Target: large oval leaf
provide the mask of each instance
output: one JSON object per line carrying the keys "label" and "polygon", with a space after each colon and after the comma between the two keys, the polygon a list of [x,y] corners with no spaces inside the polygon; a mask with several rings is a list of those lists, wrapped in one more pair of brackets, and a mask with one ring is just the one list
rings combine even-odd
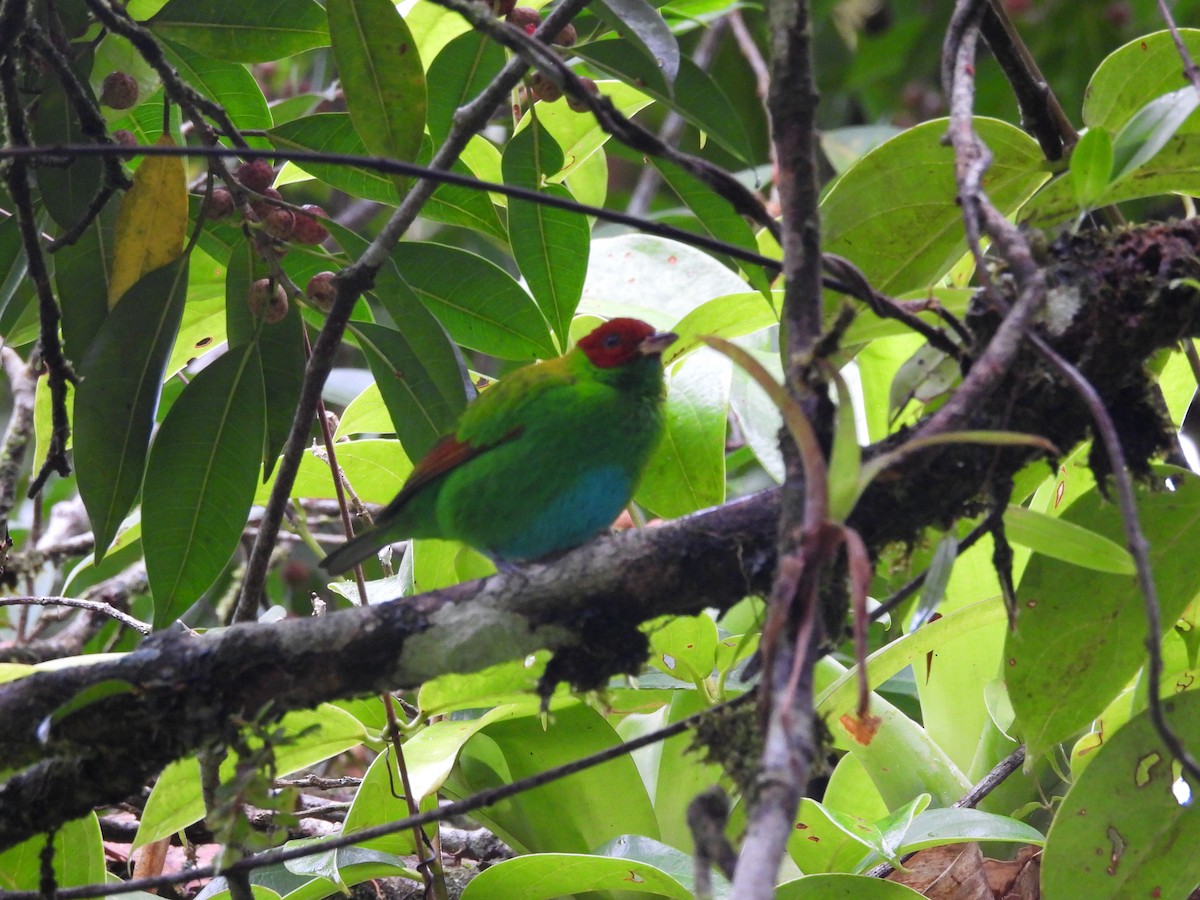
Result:
{"label": "large oval leaf", "polygon": [[178,397],[159,430],[147,466],[142,505],[143,542],[147,572],[154,601],[156,627],[164,627],[185,612],[217,578],[238,545],[255,492],[265,430],[262,368],[254,342],[225,354],[200,372]]}
{"label": "large oval leaf", "polygon": [[[1102,129],[1115,134],[1140,110],[1149,102],[1180,87],[1181,81],[1181,61],[1171,34],[1164,30],[1134,40],[1111,53],[1097,68],[1090,81],[1084,97],[1082,120],[1089,129]],[[1200,53],[1200,29],[1180,29],[1180,35],[1189,52],[1194,56]],[[1200,117],[1193,116],[1180,132],[1200,131]]]}
{"label": "large oval leaf", "polygon": [[331,40],[349,113],[356,130],[371,154],[403,160],[414,160],[419,152],[424,129],[427,103],[424,71],[416,45],[407,25],[390,0],[327,0],[326,6]]}
{"label": "large oval leaf", "polygon": [[[1177,780],[1170,750],[1164,745],[1148,713],[1141,713],[1110,736],[1064,798],[1050,830],[1042,867],[1042,888],[1047,898],[1185,897],[1200,880],[1200,856],[1194,851],[1200,839],[1200,809],[1195,802],[1195,786]],[[1193,749],[1200,740],[1200,693],[1192,691],[1163,701],[1170,727]],[[1174,793],[1176,787],[1185,790],[1181,796]]]}
{"label": "large oval leaf", "polygon": [[[544,318],[528,294],[502,269],[484,258],[460,249],[435,243],[403,241],[390,254],[402,288],[419,300],[435,315],[456,342],[465,347],[506,359],[548,358],[557,354]],[[387,307],[393,298],[382,291],[379,297]]]}
{"label": "large oval leaf", "polygon": [[125,293],[121,303],[106,317],[78,370],[82,380],[76,392],[74,412],[74,444],[78,486],[94,531],[97,562],[102,558],[139,491],[151,432],[153,427],[164,371],[182,314],[186,293],[188,265],[186,257],[147,275]]}
{"label": "large oval leaf", "polygon": [[[828,191],[821,204],[825,251],[850,258],[879,290],[892,294],[926,287],[945,274],[966,249],[954,175],[954,153],[941,139],[948,125],[944,119],[920,124],[877,147],[852,166]],[[1031,137],[1012,125],[994,119],[976,118],[973,126],[995,156],[983,180],[983,188],[1003,215],[1013,213],[1049,177],[1039,146]]]}
{"label": "large oval leaf", "polygon": [[[1144,661],[1146,630],[1142,599],[1134,578],[1079,568],[1035,554],[1020,583],[1017,629],[1008,635],[1004,652],[1009,693],[1017,718],[1017,726],[1032,759],[1086,727],[1135,674]],[[1140,493],[1139,508],[1159,595],[1164,630],[1170,628],[1200,588],[1200,574],[1188,549],[1200,538],[1200,481],[1190,478],[1182,481],[1174,492]],[[1076,501],[1062,516],[1116,542],[1124,542],[1119,511],[1093,491]]]}
{"label": "large oval leaf", "polygon": [[470,31],[457,37],[444,47],[429,67],[428,82],[428,128],[434,142],[440,144],[451,128],[455,111],[476,96],[498,74],[505,64],[505,52],[501,46],[478,31]]}

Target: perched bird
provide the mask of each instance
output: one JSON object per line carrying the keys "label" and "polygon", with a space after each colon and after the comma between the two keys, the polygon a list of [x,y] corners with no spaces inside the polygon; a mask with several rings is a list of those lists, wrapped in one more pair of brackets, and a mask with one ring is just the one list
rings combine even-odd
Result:
{"label": "perched bird", "polygon": [[661,354],[676,338],[634,318],[616,318],[593,330],[563,356],[516,370],[484,392],[464,410],[456,431],[442,438],[416,466],[397,496],[376,519],[374,526],[333,551],[320,564],[331,573],[346,570],[389,543],[410,537],[460,540],[501,563],[535,560],[580,545],[610,525],[628,503],[662,430],[664,390]]}

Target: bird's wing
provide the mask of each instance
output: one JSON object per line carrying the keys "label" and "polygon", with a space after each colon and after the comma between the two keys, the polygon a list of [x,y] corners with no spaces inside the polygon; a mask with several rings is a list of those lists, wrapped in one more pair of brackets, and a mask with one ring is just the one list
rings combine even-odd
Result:
{"label": "bird's wing", "polygon": [[416,465],[401,490],[380,515],[381,520],[389,518],[391,514],[403,507],[411,498],[434,480],[499,445],[516,438],[523,428],[517,427],[511,429],[498,440],[489,444],[478,444],[462,441],[454,434],[444,435]]}

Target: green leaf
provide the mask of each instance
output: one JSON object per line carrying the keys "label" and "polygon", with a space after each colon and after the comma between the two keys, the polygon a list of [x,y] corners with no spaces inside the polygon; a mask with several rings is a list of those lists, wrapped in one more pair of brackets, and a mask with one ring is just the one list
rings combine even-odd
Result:
{"label": "green leaf", "polygon": [[1126,547],[1102,535],[1062,518],[1017,505],[1010,505],[1004,514],[1005,532],[1009,540],[1052,558],[1093,570],[1123,575],[1134,575],[1136,570],[1133,559]]}
{"label": "green leaf", "polygon": [[425,123],[427,102],[424,71],[415,41],[406,23],[390,0],[327,0],[326,5],[331,40],[351,121],[371,154],[403,160],[415,160],[420,149]]}
{"label": "green leaf", "polygon": [[687,900],[693,896],[692,892],[672,876],[649,864],[586,854],[554,853],[537,853],[506,860],[490,866],[469,882],[462,894],[463,900],[545,900],[597,891],[649,894],[654,896]]}
{"label": "green leaf", "polygon": [[[1110,54],[1095,70],[1084,96],[1082,115],[1083,123],[1090,129],[1102,129],[1115,134],[1147,103],[1179,87],[1181,79],[1181,61],[1172,36],[1168,31],[1163,30],[1135,39]],[[1200,53],[1200,30],[1183,28],[1178,31],[1193,58]],[[1189,122],[1184,130],[1190,132],[1200,131],[1200,117]]]}
{"label": "green leaf", "polygon": [[[278,725],[284,732],[285,740],[274,747],[275,777],[282,777],[360,745],[369,737],[361,723],[349,713],[329,704],[321,704],[317,709],[293,711],[283,716]],[[161,773],[148,798],[133,845],[133,850],[171,835],[204,818],[205,810],[200,790],[200,763],[194,755],[172,762]],[[220,778],[223,783],[234,775],[237,764],[236,755],[231,754],[220,765]],[[261,740],[251,736],[248,741],[251,748],[261,747]]]}
{"label": "green leaf", "polygon": [[[1123,898],[1128,897],[1184,897],[1200,880],[1200,857],[1193,851],[1200,838],[1200,810],[1195,801],[1196,785],[1183,782],[1148,713],[1142,713],[1104,740],[1104,744],[1064,797],[1048,834],[1041,875],[1045,897]],[[1188,691],[1163,703],[1169,727],[1190,747],[1200,740],[1200,693]],[[1177,786],[1187,790],[1186,799],[1172,794]]]}
{"label": "green leaf", "polygon": [[[551,325],[562,347],[567,345],[571,320],[582,294],[590,246],[590,228],[586,217],[570,211],[510,198],[508,206],[509,237],[514,259],[540,309]],[[505,147],[502,166],[505,184],[536,190],[542,188],[542,177],[558,172],[564,163],[561,148],[543,129],[535,116],[530,126],[516,134]],[[543,189],[545,193],[564,198],[571,196],[562,187],[551,185]]]}
{"label": "green leaf", "polygon": [[731,368],[727,360],[711,352],[695,354],[669,368],[666,374],[667,387],[666,422],[663,437],[653,453],[635,495],[636,502],[663,518],[672,518],[722,503],[725,498],[725,438]]}
{"label": "green leaf", "polygon": [[[234,124],[242,130],[267,130],[273,126],[273,118],[261,88],[244,64],[210,58],[184,45],[163,41],[163,51],[168,62],[175,67],[186,82],[209,97],[218,98]],[[247,136],[246,141],[249,146],[266,148],[270,146],[268,141],[260,136]]]}
{"label": "green leaf", "polygon": [[[822,202],[824,250],[851,259],[877,289],[893,295],[926,287],[943,276],[966,251],[961,210],[956,200],[953,151],[941,142],[947,126],[945,119],[925,122],[884,143],[863,157],[828,190]],[[980,137],[993,152],[994,160],[983,179],[983,188],[1002,214],[1008,215],[1018,209],[1049,176],[1038,143],[1014,126],[994,119],[976,118],[973,124]]]}
{"label": "green leaf", "polygon": [[354,323],[349,327],[357,337],[388,410],[396,433],[408,456],[414,460],[423,457],[439,438],[455,429],[458,418],[467,403],[467,374],[458,353],[438,324],[421,305],[417,304],[407,314],[399,330],[365,323]]}
{"label": "green leaf", "polygon": [[[633,761],[625,755],[591,769],[533,789],[507,802],[479,810],[476,816],[518,852],[534,850],[567,853],[587,852],[617,833],[635,833],[657,838],[657,827],[651,803]],[[494,710],[459,754],[458,764],[443,790],[453,797],[465,797],[489,787],[519,779],[620,744],[620,739],[608,722],[595,710],[574,700],[554,701],[548,726],[544,726],[536,702]]]}
{"label": "green leaf", "polygon": [[[55,883],[58,888],[76,887],[104,883],[107,877],[104,846],[98,818],[93,812],[64,824],[54,833],[52,863]],[[40,890],[42,886],[41,873],[41,855],[46,845],[47,835],[38,835],[0,853],[0,888],[6,891]]]}
{"label": "green leaf", "polygon": [[684,316],[672,330],[678,337],[664,355],[664,364],[668,365],[699,347],[704,345],[701,336],[714,336],[730,339],[744,336],[778,324],[778,314],[775,307],[758,292],[744,292],[716,297],[698,305]]}
{"label": "green leaf", "polygon": [[[272,142],[280,149],[297,149],[357,156],[370,155],[347,113],[320,113],[290,121],[271,130]],[[503,241],[507,238],[492,201],[486,193],[461,186],[445,184],[438,187],[422,209],[422,217],[478,229]],[[393,206],[400,204],[401,194],[393,177],[367,168],[341,164],[305,162],[296,164],[296,168],[309,173],[332,187],[354,196]],[[432,152],[431,143],[425,139],[417,162],[427,163]],[[474,173],[460,160],[450,168],[456,174],[470,176]],[[464,154],[463,159],[476,158],[481,154]]]}
{"label": "green leaf", "polygon": [[261,363],[254,342],[226,353],[200,372],[175,402],[159,430],[147,466],[142,506],[143,540],[147,572],[155,607],[154,625],[159,629],[176,620],[208,589],[227,564],[240,539],[254,497],[264,438],[264,392]]}
{"label": "green leaf", "polygon": [[78,370],[83,379],[76,391],[74,413],[74,445],[78,485],[95,535],[96,561],[101,560],[124,517],[132,505],[140,487],[166,363],[182,314],[186,297],[187,257],[147,274],[131,288],[103,322]]}
{"label": "green leaf", "polygon": [[[72,227],[82,218],[102,183],[104,162],[98,157],[83,156],[71,159],[64,165],[47,165],[37,167],[37,180],[42,202],[51,219],[63,230]],[[34,144],[45,145],[90,143],[92,139],[86,135],[60,79],[48,76],[41,85],[33,134]],[[89,49],[73,66],[83,85],[86,97],[93,105],[97,102],[88,83],[88,77],[92,64],[92,54]]]}
{"label": "green leaf", "polygon": [[[360,498],[365,502],[384,504],[392,499],[413,469],[397,440],[376,439],[340,443],[337,448],[338,464]],[[320,457],[310,452],[303,455],[290,497],[302,498],[337,499],[329,466],[321,451]],[[255,504],[265,504],[273,486],[271,482],[258,486],[255,498]]]}
{"label": "green leaf", "polygon": [[377,383],[372,382],[348,404],[340,417],[338,426],[334,434],[335,441],[351,435],[364,434],[395,434],[395,428]]}
{"label": "green leaf", "polygon": [[681,56],[677,41],[659,12],[645,0],[597,0],[589,6],[589,11],[606,23],[652,66],[659,71],[667,86],[673,85],[680,68]]}
{"label": "green leaf", "polygon": [[[1144,661],[1146,629],[1141,595],[1131,577],[1082,569],[1035,554],[1020,583],[1018,628],[1008,635],[1004,652],[1006,678],[1020,736],[1025,739],[1031,760],[1086,727],[1135,674]],[[1139,493],[1138,505],[1158,592],[1164,628],[1168,630],[1200,589],[1200,574],[1186,551],[1200,532],[1200,481],[1185,479],[1171,492]],[[1124,539],[1119,511],[1093,491],[1076,501],[1062,517],[1118,542]],[[1081,598],[1086,598],[1086,610],[1080,606]]]}
{"label": "green leaf", "polygon": [[[116,212],[116,203],[106,205],[94,222],[74,244],[63,246],[55,255],[54,275],[56,292],[62,307],[64,351],[69,359],[81,360],[108,314],[108,273],[112,258]],[[6,241],[5,228],[16,234],[17,217],[10,217],[0,227],[0,242]]]}
{"label": "green leaf", "polygon": [[[1094,205],[1109,204],[1173,193],[1188,194],[1200,194],[1200,134],[1175,134],[1156,156],[1138,170],[1137,175],[1111,184]],[[1038,192],[1021,211],[1022,223],[1039,228],[1049,228],[1071,219],[1078,211],[1075,202],[1074,186],[1070,178],[1060,177]]]}
{"label": "green leaf", "polygon": [[455,38],[440,51],[428,70],[429,131],[435,145],[442,143],[451,128],[454,114],[457,109],[471,100],[500,72],[506,62],[504,48],[481,33],[472,30]]}
{"label": "green leaf", "polygon": [[1200,92],[1190,85],[1150,101],[1132,117],[1113,139],[1113,180],[1118,181],[1132,174],[1161,151],[1193,112],[1200,106]]}
{"label": "green leaf", "polygon": [[[667,739],[660,744],[635,752],[634,756],[644,781],[654,798],[654,810],[658,823],[660,838],[672,846],[689,853],[693,847],[693,837],[687,823],[687,808],[694,798],[705,789],[722,781],[723,773],[718,764],[702,762],[691,749],[692,739],[686,734],[679,734]],[[669,690],[670,701],[654,712],[625,715],[616,728],[623,739],[628,741],[677,722],[710,706],[703,690]],[[650,702],[645,688],[634,691],[634,702],[641,709]]]}
{"label": "green leaf", "polygon": [[846,874],[817,874],[786,882],[778,886],[775,892],[775,900],[914,900],[922,895],[904,885],[871,877]]}
{"label": "green leaf", "polygon": [[829,516],[833,522],[844,522],[857,502],[862,455],[858,439],[852,398],[844,379],[835,370],[832,374],[837,390],[837,406],[835,418],[835,430],[830,455],[828,472]]}
{"label": "green leaf", "polygon": [[1082,209],[1091,207],[1108,187],[1113,170],[1114,154],[1111,136],[1105,130],[1091,129],[1082,136],[1072,151],[1070,159],[1070,178],[1077,206]]}
{"label": "green leaf", "polygon": [[[465,347],[505,359],[551,358],[557,353],[545,321],[532,299],[504,270],[484,258],[457,248],[435,243],[403,241],[393,249],[391,259],[398,274],[397,287],[418,300],[439,320],[455,341]],[[380,292],[380,298],[386,306],[393,301],[389,293]],[[452,271],[454,279],[446,278]]]}
{"label": "green leaf", "polygon": [[525,700],[536,693],[537,683],[550,656],[549,651],[538,651],[532,664],[523,659],[504,662],[473,673],[449,673],[424,682],[419,689],[418,702],[422,715],[430,717],[464,709],[482,709]]}
{"label": "green leaf", "polygon": [[758,161],[741,116],[720,85],[706,72],[687,57],[681,58],[679,72],[672,90],[666,83],[660,70],[627,40],[598,40],[572,50],[597,68],[641,89],[658,101],[670,107],[696,128],[747,165],[751,165]]}
{"label": "green leaf", "polygon": [[[377,755],[356,791],[342,827],[342,833],[346,834],[386,822],[407,817],[410,813],[407,800],[403,797],[402,781],[394,760],[394,753],[390,747]],[[414,853],[414,843],[411,828],[362,842],[358,846],[398,855]],[[418,797],[417,802],[426,798]]]}
{"label": "green leaf", "polygon": [[196,2],[192,0],[172,0],[147,23],[152,32],[159,37],[181,44],[214,59],[245,63],[270,62],[314,48],[328,45],[329,37],[324,10],[313,0],[276,0],[270,4],[215,2]]}
{"label": "green leaf", "polygon": [[[753,231],[742,216],[732,209],[729,203],[696,178],[669,162],[651,156],[651,161],[667,185],[694,214],[699,225],[701,233],[752,252],[758,252],[757,241]],[[771,291],[770,280],[760,266],[747,265],[742,271],[747,280],[765,297],[770,297]]]}
{"label": "green leaf", "polygon": [[652,620],[643,626],[649,637],[652,651],[651,664],[680,681],[700,684],[713,673],[718,637],[716,625],[712,618],[704,613],[693,616],[675,616]]}

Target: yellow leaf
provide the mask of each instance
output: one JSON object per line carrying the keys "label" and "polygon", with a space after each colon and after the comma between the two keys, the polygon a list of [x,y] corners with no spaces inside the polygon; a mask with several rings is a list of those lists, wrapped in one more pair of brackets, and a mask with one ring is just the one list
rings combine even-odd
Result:
{"label": "yellow leaf", "polygon": [[[188,220],[188,204],[185,169],[183,157],[146,157],[134,175],[133,185],[122,198],[118,212],[112,274],[109,287],[108,305],[111,309],[126,291],[144,275],[173,261],[181,254],[186,236]],[[163,146],[175,146],[169,135],[164,135],[157,143]]]}

